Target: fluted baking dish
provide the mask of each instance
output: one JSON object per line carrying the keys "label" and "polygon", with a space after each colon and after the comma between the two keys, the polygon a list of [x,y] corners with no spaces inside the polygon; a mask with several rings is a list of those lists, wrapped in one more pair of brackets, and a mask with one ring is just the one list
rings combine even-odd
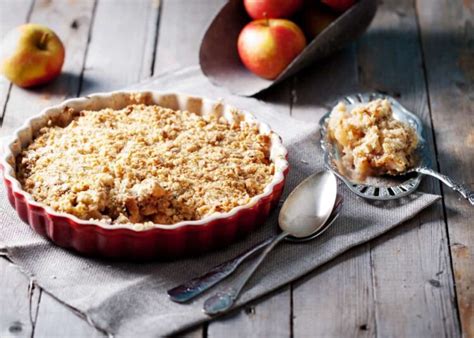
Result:
{"label": "fluted baking dish", "polygon": [[[239,110],[220,101],[182,94],[149,92],[118,92],[94,94],[81,98],[70,99],[58,105],[44,109],[40,114],[27,120],[13,135],[13,139],[5,145],[3,154],[0,159],[0,166],[9,201],[22,220],[27,223],[39,234],[48,238],[59,246],[72,249],[82,254],[90,256],[137,260],[152,259],[170,259],[211,250],[225,246],[250,233],[265,220],[273,207],[278,204],[289,168],[287,160],[287,152],[279,136],[272,131],[268,125],[258,121],[248,112]],[[230,121],[234,112],[243,116],[246,122],[258,125],[260,133],[268,134],[271,138],[270,160],[275,164],[275,173],[271,181],[260,195],[254,196],[248,204],[236,207],[225,213],[216,213],[195,221],[184,221],[170,225],[155,224],[145,227],[129,224],[111,224],[96,220],[83,220],[73,215],[56,211],[45,204],[35,201],[31,195],[23,189],[16,177],[16,158],[32,141],[40,128],[44,127],[52,118],[66,124],[72,120],[73,114],[64,113],[66,107],[76,110],[98,110],[106,108],[121,109],[128,105],[139,103],[160,106],[176,110],[187,110],[201,115],[218,114]]]}

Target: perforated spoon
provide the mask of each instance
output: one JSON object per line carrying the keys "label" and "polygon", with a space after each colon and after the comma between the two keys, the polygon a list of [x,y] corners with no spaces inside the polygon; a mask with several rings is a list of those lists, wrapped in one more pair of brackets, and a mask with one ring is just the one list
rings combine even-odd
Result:
{"label": "perforated spoon", "polygon": [[286,200],[280,211],[278,222],[282,232],[272,240],[258,258],[245,273],[235,281],[234,285],[221,292],[216,293],[205,301],[203,309],[206,314],[211,315],[215,315],[225,312],[231,308],[239,296],[243,288],[266,257],[276,245],[284,239],[291,235],[297,238],[305,238],[317,232],[325,225],[331,215],[333,209],[336,202],[337,192],[337,182],[335,176],[329,171],[323,171],[312,175],[305,180],[292,191]]}
{"label": "perforated spoon", "polygon": [[474,192],[464,185],[458,183],[450,177],[437,172],[430,168],[431,164],[429,149],[428,145],[424,137],[425,134],[422,121],[414,114],[408,110],[394,98],[386,94],[374,93],[359,93],[340,98],[337,102],[344,102],[350,110],[357,106],[366,104],[376,99],[385,99],[389,101],[391,105],[394,118],[411,126],[415,131],[418,138],[417,157],[419,157],[419,162],[417,166],[397,176],[373,177],[368,177],[365,183],[357,182],[340,170],[336,163],[340,163],[341,155],[338,147],[335,141],[327,137],[327,123],[334,107],[323,116],[320,121],[321,142],[321,146],[324,151],[324,158],[326,166],[336,174],[347,186],[350,190],[359,196],[367,199],[376,200],[386,200],[397,199],[408,195],[414,192],[418,187],[424,174],[438,179],[453,190],[457,192],[474,206]]}

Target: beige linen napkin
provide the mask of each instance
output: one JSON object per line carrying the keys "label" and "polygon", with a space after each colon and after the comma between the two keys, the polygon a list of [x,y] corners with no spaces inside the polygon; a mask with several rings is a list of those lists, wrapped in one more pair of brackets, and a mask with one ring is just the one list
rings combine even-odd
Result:
{"label": "beige linen napkin", "polygon": [[[166,289],[202,273],[217,264],[234,256],[277,231],[277,211],[251,236],[223,250],[196,257],[169,262],[141,263],[113,262],[87,258],[57,247],[35,233],[21,221],[8,203],[3,186],[0,191],[0,239],[7,248],[9,257],[34,279],[42,288],[62,302],[82,313],[96,327],[118,336],[159,336],[173,333],[210,319],[200,311],[205,297],[199,298],[187,305],[173,303],[167,298]],[[334,258],[343,252],[355,246],[368,241],[399,225],[436,201],[440,197],[429,194],[414,194],[403,200],[386,203],[371,203],[355,196],[340,184],[340,190],[345,200],[341,216],[325,234],[316,240],[303,244],[283,243],[275,249],[246,287],[238,302],[238,306],[259,297],[292,281]],[[304,178],[323,167],[322,156],[318,142],[318,130],[316,125],[300,122],[273,111],[270,106],[254,99],[231,96],[222,90],[210,85],[196,67],[179,71],[134,87],[136,89],[150,89],[173,91],[206,96],[215,99],[221,98],[238,107],[251,111],[260,119],[270,124],[282,137],[288,149],[291,168],[284,195],[285,196]],[[210,292],[226,286],[233,279],[230,279]]]}

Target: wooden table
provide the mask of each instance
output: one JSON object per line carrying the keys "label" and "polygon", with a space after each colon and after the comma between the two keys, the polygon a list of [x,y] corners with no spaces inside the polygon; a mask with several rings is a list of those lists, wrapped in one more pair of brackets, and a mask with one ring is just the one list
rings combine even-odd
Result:
{"label": "wooden table", "polygon": [[[422,190],[442,194],[442,200],[415,219],[378,239],[353,250],[297,282],[227,318],[187,333],[192,336],[253,336],[258,337],[301,336],[461,337],[474,337],[474,209],[433,180],[424,179]],[[326,61],[320,62],[258,97],[274,104],[276,109],[297,119],[317,121],[325,110],[326,104],[340,95],[361,90],[372,90],[391,94],[422,118],[427,127],[435,168],[474,186],[474,0],[384,0],[368,32],[360,39]],[[0,136],[8,134],[28,117],[42,108],[72,96],[121,88],[152,76],[197,63],[199,43],[206,26],[224,0],[0,0],[0,37],[12,28],[26,22],[44,23],[56,31],[65,44],[67,55],[63,76],[49,86],[28,92],[12,85],[4,79],[0,79]],[[73,312],[36,287],[9,260],[0,258],[0,336],[103,336]]]}

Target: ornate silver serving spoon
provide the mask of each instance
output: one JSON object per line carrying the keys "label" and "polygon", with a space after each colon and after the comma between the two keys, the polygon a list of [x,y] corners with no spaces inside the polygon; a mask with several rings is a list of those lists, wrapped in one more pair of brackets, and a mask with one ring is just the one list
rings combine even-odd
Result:
{"label": "ornate silver serving spoon", "polygon": [[335,176],[329,171],[323,171],[312,175],[306,179],[292,191],[281,208],[278,221],[282,232],[274,238],[248,270],[238,278],[232,286],[212,296],[205,301],[203,309],[206,314],[213,315],[219,314],[225,312],[231,308],[239,296],[242,290],[257,269],[266,257],[276,245],[284,239],[290,236],[297,238],[306,238],[316,233],[323,228],[330,217],[336,203],[337,193],[337,182]]}
{"label": "ornate silver serving spoon", "polygon": [[[216,266],[201,276],[194,278],[167,291],[171,300],[180,303],[185,303],[197,297],[209,289],[234,273],[241,264],[270,244],[278,235],[276,235],[258,243],[244,252],[235,257]],[[343,205],[343,200],[342,196],[338,195],[336,201],[333,211],[323,227],[313,234],[309,236],[301,238],[290,236],[286,237],[285,240],[296,243],[308,241],[320,236],[329,228],[338,217]]]}

